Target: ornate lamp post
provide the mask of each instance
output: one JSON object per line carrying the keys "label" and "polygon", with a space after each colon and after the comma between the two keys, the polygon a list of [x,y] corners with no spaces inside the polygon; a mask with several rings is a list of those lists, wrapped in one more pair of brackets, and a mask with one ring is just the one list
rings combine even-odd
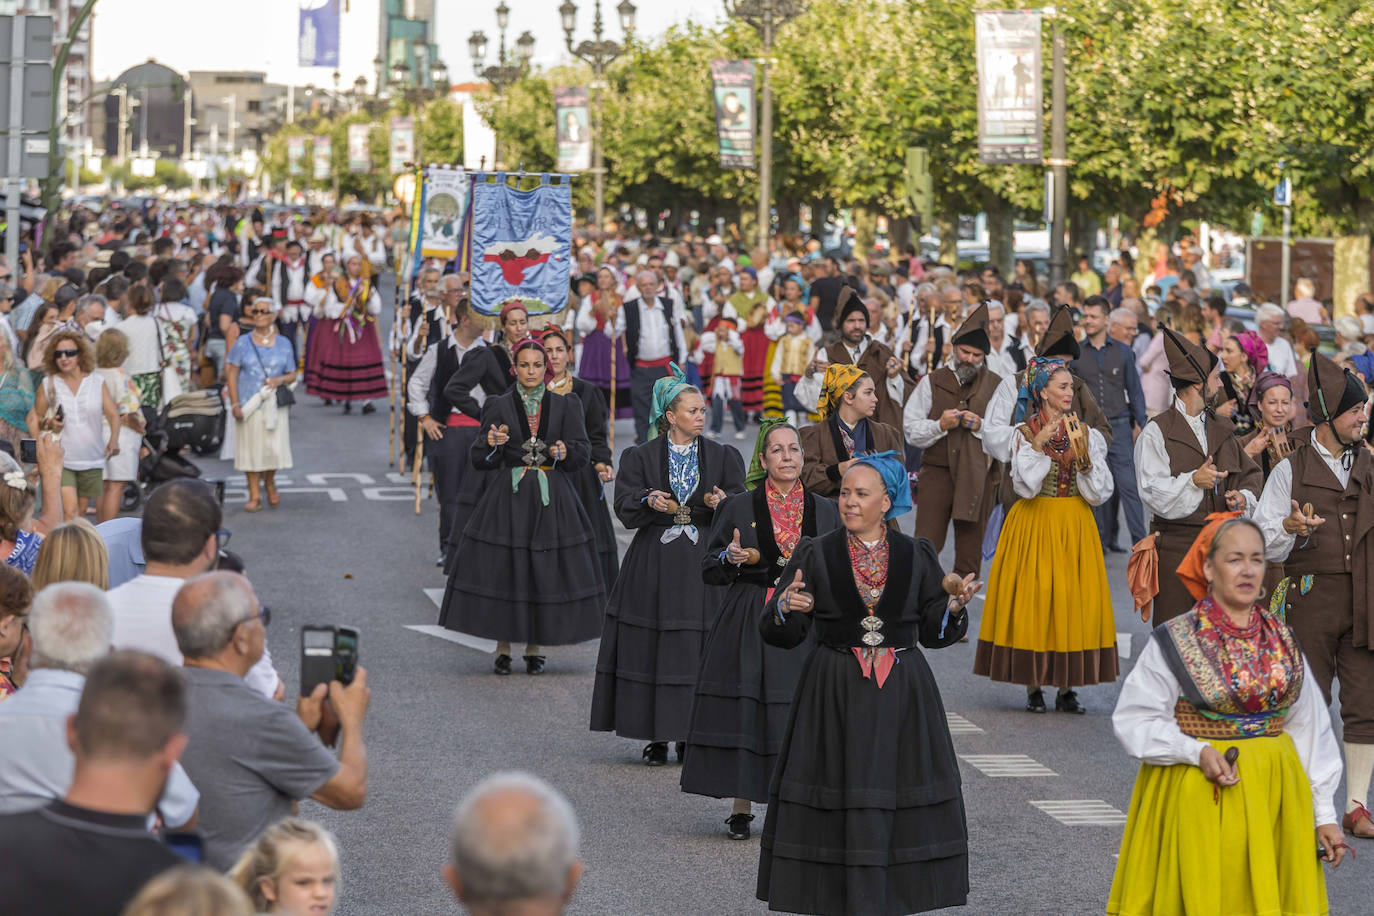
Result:
{"label": "ornate lamp post", "polygon": [[764,53],[759,72],[761,102],[760,121],[759,189],[757,246],[767,254],[771,223],[772,148],[772,97],[769,76],[771,50],[777,30],[805,10],[805,0],[725,0],[727,14],[748,23],[757,30],[762,40]]}
{"label": "ornate lamp post", "polygon": [[[515,42],[514,54],[508,58],[505,35],[509,23],[510,9],[503,0],[495,9],[499,36],[497,60],[493,66],[483,68],[488,42],[485,32],[477,29],[471,33],[468,43],[474,69],[480,77],[490,83],[496,95],[501,95],[527,71],[534,49],[535,39],[529,30],[524,31]],[[499,163],[499,136],[497,136],[494,160]]]}
{"label": "ornate lamp post", "polygon": [[[593,147],[594,209],[596,227],[601,228],[604,223],[604,161],[601,135],[602,121],[602,94],[606,66],[625,51],[625,45],[603,37],[603,22],[600,0],[595,0],[593,26],[593,40],[585,40],[575,46],[572,40],[576,25],[577,5],[570,0],[566,0],[559,8],[568,51],[592,66],[594,75],[592,86],[593,127],[592,132]],[[630,0],[623,0],[616,8],[626,40],[632,35],[635,23],[636,7]]]}

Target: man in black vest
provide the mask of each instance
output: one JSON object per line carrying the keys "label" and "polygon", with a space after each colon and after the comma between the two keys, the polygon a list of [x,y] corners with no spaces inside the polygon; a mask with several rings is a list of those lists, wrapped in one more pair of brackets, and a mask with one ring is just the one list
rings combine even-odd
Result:
{"label": "man in black vest", "polygon": [[1132,545],[1146,536],[1143,507],[1137,488],[1133,451],[1134,443],[1147,422],[1145,403],[1134,354],[1131,348],[1108,336],[1108,315],[1111,309],[1107,300],[1098,294],[1084,300],[1081,325],[1086,335],[1081,344],[1081,355],[1070,363],[1071,372],[1083,380],[1111,425],[1107,461],[1116,484],[1112,498],[1093,509],[1104,551],[1122,552],[1130,547],[1121,547],[1117,540],[1119,528],[1118,506],[1123,507]]}
{"label": "man in black vest", "polygon": [[514,383],[510,345],[528,336],[528,313],[519,305],[507,305],[501,313],[501,339],[489,346],[474,350],[471,358],[464,359],[459,369],[444,386],[444,396],[453,407],[474,420],[480,421],[482,400],[473,393],[479,388],[489,396],[500,394],[509,389]]}
{"label": "man in black vest", "polygon": [[670,296],[656,294],[660,280],[652,271],[642,270],[635,276],[635,284],[640,294],[639,299],[625,302],[616,317],[615,336],[624,336],[627,358],[630,364],[632,402],[637,443],[648,442],[648,420],[651,408],[653,386],[656,381],[667,376],[669,362],[681,364],[687,349],[683,332],[682,317]]}
{"label": "man in black vest", "polygon": [[[440,558],[436,565],[442,565],[456,544],[461,530],[456,524],[459,488],[465,471],[470,468],[469,451],[479,431],[478,420],[455,408],[447,396],[447,387],[470,352],[486,347],[477,324],[473,321],[466,301],[458,301],[452,310],[451,330],[444,338],[428,346],[407,383],[407,410],[417,419],[426,441],[425,451],[434,479],[440,508],[439,521]],[[477,403],[479,412],[486,395],[480,384],[468,391],[469,397]]]}

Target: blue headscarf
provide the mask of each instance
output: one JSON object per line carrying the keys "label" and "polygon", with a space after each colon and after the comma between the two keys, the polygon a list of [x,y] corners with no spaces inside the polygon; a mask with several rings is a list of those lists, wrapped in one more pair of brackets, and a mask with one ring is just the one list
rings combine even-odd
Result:
{"label": "blue headscarf", "polygon": [[693,387],[687,381],[684,372],[678,364],[670,362],[668,368],[670,374],[654,382],[649,420],[649,428],[648,435],[650,439],[659,435],[658,422],[675,399],[683,390]]}
{"label": "blue headscarf", "polygon": [[855,459],[855,464],[864,464],[874,469],[879,474],[892,506],[883,517],[887,521],[904,514],[912,509],[911,494],[908,476],[901,456],[894,449],[864,456]]}
{"label": "blue headscarf", "polygon": [[1067,368],[1068,364],[1064,359],[1055,358],[1034,357],[1028,362],[1023,382],[1019,389],[1012,421],[1013,425],[1021,423],[1027,415],[1032,399],[1037,399],[1055,372],[1062,368]]}

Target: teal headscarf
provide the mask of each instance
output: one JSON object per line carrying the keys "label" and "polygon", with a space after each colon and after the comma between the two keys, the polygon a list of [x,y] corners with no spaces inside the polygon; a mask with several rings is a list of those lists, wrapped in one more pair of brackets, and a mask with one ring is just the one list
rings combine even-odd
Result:
{"label": "teal headscarf", "polygon": [[669,375],[654,382],[650,413],[648,418],[649,428],[648,435],[650,439],[659,435],[658,422],[675,399],[682,391],[693,387],[687,381],[684,372],[678,364],[670,362],[668,367]]}
{"label": "teal headscarf", "polygon": [[1058,358],[1034,357],[1029,362],[1025,371],[1023,383],[1020,387],[1012,420],[1013,425],[1021,423],[1030,411],[1030,407],[1037,401],[1053,374],[1062,368],[1067,368],[1068,364],[1064,359]]}
{"label": "teal headscarf", "polygon": [[901,456],[894,449],[879,453],[871,454],[855,459],[855,463],[868,465],[878,472],[891,503],[891,507],[885,515],[885,520],[889,520],[904,514],[912,509],[911,493],[909,479]]}

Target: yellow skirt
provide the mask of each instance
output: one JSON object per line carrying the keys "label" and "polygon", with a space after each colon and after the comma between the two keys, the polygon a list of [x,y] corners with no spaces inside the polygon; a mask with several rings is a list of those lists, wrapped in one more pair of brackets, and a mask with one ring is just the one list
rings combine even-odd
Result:
{"label": "yellow skirt", "polygon": [[1117,678],[1116,628],[1098,531],[1090,508],[1080,497],[1040,497],[1017,501],[1007,514],[989,576],[973,672],[1003,682],[1064,688],[1110,682]]}
{"label": "yellow skirt", "polygon": [[770,341],[764,366],[762,411],[764,416],[770,418],[783,416],[783,412],[781,392],[781,386],[773,377],[770,370],[772,365],[777,345],[777,341]]}
{"label": "yellow skirt", "polygon": [[1140,766],[1106,913],[1110,916],[1324,916],[1329,912],[1322,868],[1317,858],[1311,787],[1289,735],[1209,742],[1221,753],[1233,746],[1240,748],[1237,785],[1220,789],[1220,803],[1214,801],[1214,788],[1196,765]]}

